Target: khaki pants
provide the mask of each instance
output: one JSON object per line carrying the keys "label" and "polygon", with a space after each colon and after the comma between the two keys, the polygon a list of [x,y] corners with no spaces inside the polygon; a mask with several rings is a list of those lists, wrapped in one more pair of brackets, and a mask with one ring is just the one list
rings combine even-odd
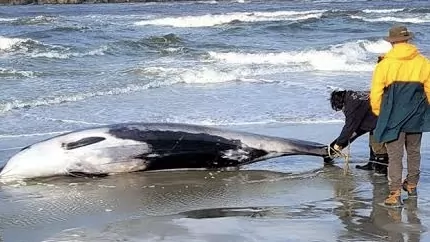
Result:
{"label": "khaki pants", "polygon": [[[378,155],[385,155],[387,154],[387,150],[385,144],[383,143],[377,143],[374,138],[373,133],[371,130],[369,133],[369,147],[373,154]],[[367,133],[367,131],[359,130],[357,132],[353,133],[353,134],[350,138],[349,143],[351,143],[355,141],[358,138]]]}
{"label": "khaki pants", "polygon": [[402,183],[402,174],[403,166],[402,162],[404,154],[404,148],[406,148],[407,158],[407,175],[406,180],[409,184],[416,185],[418,184],[420,173],[420,166],[421,156],[420,152],[421,146],[422,133],[407,133],[401,132],[398,139],[392,142],[386,143],[386,147],[388,152],[389,159],[388,172],[388,178],[390,191],[393,191],[401,189]]}
{"label": "khaki pants", "polygon": [[385,144],[383,143],[377,143],[374,138],[373,133],[369,133],[369,145],[371,149],[375,155],[382,155],[387,154],[387,150]]}

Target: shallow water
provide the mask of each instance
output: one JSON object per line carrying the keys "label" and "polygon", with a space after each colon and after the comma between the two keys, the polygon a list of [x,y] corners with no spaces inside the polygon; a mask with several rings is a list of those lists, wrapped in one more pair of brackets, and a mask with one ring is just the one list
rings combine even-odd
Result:
{"label": "shallow water", "polygon": [[[0,164],[5,162],[22,147],[66,131],[98,125],[132,121],[159,122],[182,122],[217,126],[329,144],[341,130],[343,116],[330,110],[327,99],[331,90],[338,88],[367,89],[377,57],[391,48],[382,38],[393,23],[406,24],[416,35],[414,41],[424,54],[430,54],[429,34],[430,10],[426,1],[218,1],[80,5],[0,6]],[[386,179],[355,169],[354,165],[367,160],[367,137],[360,138],[351,147],[351,175],[343,175],[343,160],[337,160],[337,167],[323,167],[321,159],[313,157],[285,157],[252,164],[237,171],[179,171],[127,174],[102,178],[66,178],[46,179],[0,186],[0,241],[14,241],[298,241],[428,241],[429,185],[428,161],[430,156],[428,136],[423,139],[422,175],[417,206],[411,201],[402,210],[391,210],[378,206],[386,194]]]}

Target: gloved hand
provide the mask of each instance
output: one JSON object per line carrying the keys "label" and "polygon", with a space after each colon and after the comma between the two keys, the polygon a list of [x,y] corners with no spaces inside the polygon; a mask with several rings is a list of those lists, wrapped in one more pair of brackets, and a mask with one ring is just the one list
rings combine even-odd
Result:
{"label": "gloved hand", "polygon": [[324,163],[326,164],[333,163],[333,159],[341,156],[336,152],[332,151],[334,150],[334,145],[335,147],[336,140],[335,140],[328,146],[327,147],[327,151],[329,155],[329,156],[324,157]]}
{"label": "gloved hand", "polygon": [[333,149],[340,152],[340,151],[344,148],[336,144],[333,146]]}

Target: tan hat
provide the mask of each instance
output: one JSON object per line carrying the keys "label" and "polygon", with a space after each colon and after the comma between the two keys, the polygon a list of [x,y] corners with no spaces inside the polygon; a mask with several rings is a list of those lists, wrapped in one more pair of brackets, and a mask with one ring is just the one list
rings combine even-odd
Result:
{"label": "tan hat", "polygon": [[384,41],[385,40],[391,43],[395,42],[399,42],[408,40],[412,38],[413,37],[413,33],[408,31],[406,27],[404,26],[393,26],[389,31],[389,35],[388,37],[384,37]]}

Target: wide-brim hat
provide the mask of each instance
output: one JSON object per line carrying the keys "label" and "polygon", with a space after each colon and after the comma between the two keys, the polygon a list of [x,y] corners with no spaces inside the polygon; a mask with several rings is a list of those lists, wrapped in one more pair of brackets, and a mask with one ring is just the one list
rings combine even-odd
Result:
{"label": "wide-brim hat", "polygon": [[405,41],[410,39],[414,36],[412,32],[408,31],[408,29],[404,26],[393,26],[389,31],[389,35],[383,38],[385,40],[391,43]]}

